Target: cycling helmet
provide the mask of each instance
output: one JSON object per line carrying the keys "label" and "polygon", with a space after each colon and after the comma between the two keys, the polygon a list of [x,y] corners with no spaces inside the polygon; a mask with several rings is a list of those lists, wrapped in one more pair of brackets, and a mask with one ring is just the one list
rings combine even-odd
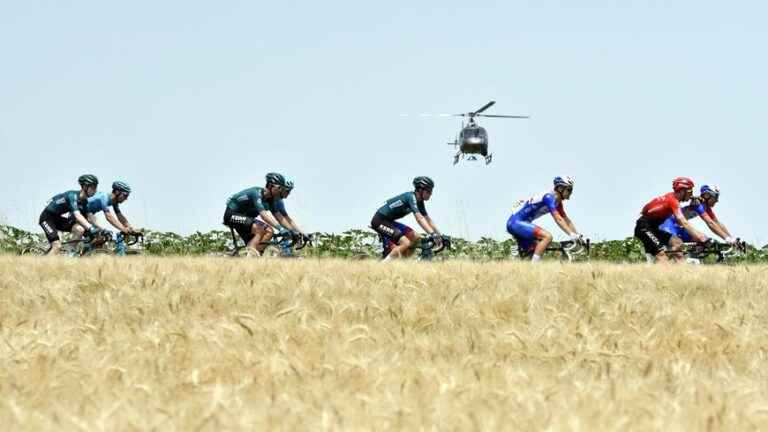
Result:
{"label": "cycling helmet", "polygon": [[287,191],[291,191],[294,187],[294,184],[292,180],[286,179],[284,187]]}
{"label": "cycling helmet", "polygon": [[574,179],[569,176],[558,176],[554,178],[553,183],[555,187],[562,186],[573,188],[574,184]]}
{"label": "cycling helmet", "polygon": [[718,198],[720,193],[719,187],[715,185],[710,186],[708,185],[703,185],[700,190],[700,194],[703,196],[704,194],[708,194],[713,197]]}
{"label": "cycling helmet", "polygon": [[89,174],[84,174],[86,175],[81,175],[78,179],[78,183],[82,186],[92,186],[90,185],[97,186],[98,184],[98,180],[96,176]]}
{"label": "cycling helmet", "polygon": [[112,187],[112,189],[117,191],[127,193],[125,194],[130,194],[131,190],[130,186],[126,183],[118,180],[118,181],[113,182]]}
{"label": "cycling helmet", "polygon": [[675,192],[682,190],[691,190],[694,188],[694,184],[693,180],[687,177],[678,177],[673,180],[672,187]]}
{"label": "cycling helmet", "polygon": [[431,192],[435,186],[434,182],[431,178],[424,176],[421,176],[414,178],[413,183],[415,189],[423,189],[427,190]]}
{"label": "cycling helmet", "polygon": [[286,185],[286,181],[285,177],[281,174],[277,173],[268,173],[265,178],[266,180],[267,185],[277,185],[283,187],[287,186]]}

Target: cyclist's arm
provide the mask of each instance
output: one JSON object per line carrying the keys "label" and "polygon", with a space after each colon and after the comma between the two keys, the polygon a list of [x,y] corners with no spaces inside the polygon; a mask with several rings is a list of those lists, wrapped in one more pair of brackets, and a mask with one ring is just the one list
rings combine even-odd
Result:
{"label": "cyclist's arm", "polygon": [[436,225],[429,215],[423,215],[426,220],[432,228],[434,233],[440,234],[440,232]]}
{"label": "cyclist's arm", "polygon": [[571,230],[571,232],[577,234],[578,236],[579,232],[578,229],[577,229],[572,221],[567,215],[563,215],[563,218],[566,223]]}
{"label": "cyclist's arm", "polygon": [[119,222],[128,230],[123,232],[132,233],[136,233],[137,231],[130,223],[124,215],[124,214],[116,209],[115,212],[116,217]]}
{"label": "cyclist's arm", "polygon": [[100,229],[102,229],[102,226],[98,223],[98,219],[96,218],[95,214],[91,213],[89,213],[86,215],[86,219],[94,226]]}
{"label": "cyclist's arm", "polygon": [[699,242],[704,242],[708,240],[707,236],[701,233],[693,227],[685,217],[679,207],[675,209],[673,214],[676,220],[677,224],[687,231],[691,236],[695,240]]}
{"label": "cyclist's arm", "polygon": [[556,223],[564,232],[570,236],[573,235],[579,235],[575,228],[570,221],[565,218],[559,211],[556,210],[551,212],[552,217]]}
{"label": "cyclist's arm", "polygon": [[424,215],[419,212],[414,212],[414,216],[417,222],[421,227],[424,231],[430,234],[437,232],[430,223],[427,216]]}
{"label": "cyclist's arm", "polygon": [[730,236],[721,228],[720,224],[706,213],[699,215],[713,233],[714,233],[723,239],[725,239]]}
{"label": "cyclist's arm", "polygon": [[287,228],[297,232],[297,233],[302,234],[304,233],[300,228],[292,218],[286,214],[280,213],[279,212],[275,214],[276,219],[280,222],[280,224]]}
{"label": "cyclist's arm", "polygon": [[283,227],[282,226],[271,212],[267,210],[262,210],[258,213],[264,222],[265,222],[274,228],[279,230]]}
{"label": "cyclist's arm", "polygon": [[87,230],[91,230],[89,229],[94,225],[90,223],[88,219],[78,210],[79,211],[74,211],[72,214],[76,221]]}
{"label": "cyclist's arm", "polygon": [[105,210],[105,217],[110,224],[121,232],[128,234],[128,233],[133,232],[132,228],[124,222],[127,222],[121,213],[116,213],[109,211]]}

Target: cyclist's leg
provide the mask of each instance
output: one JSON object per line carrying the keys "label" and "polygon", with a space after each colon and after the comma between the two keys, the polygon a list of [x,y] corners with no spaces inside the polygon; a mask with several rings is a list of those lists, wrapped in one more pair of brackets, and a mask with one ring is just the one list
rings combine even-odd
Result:
{"label": "cyclist's leg", "polygon": [[[403,236],[398,240],[398,246],[406,247],[402,252],[403,256],[408,257],[412,256],[415,251],[415,245],[419,244],[419,236],[414,230],[407,226],[403,224],[396,222],[392,223],[399,229]],[[402,246],[407,244],[407,246]]]}
{"label": "cyclist's leg", "polygon": [[248,249],[257,250],[258,243],[261,241],[261,235],[258,231],[254,232],[254,225],[257,219],[246,215],[232,212],[229,208],[225,211],[223,224],[235,230]]}
{"label": "cyclist's leg", "polygon": [[654,257],[657,262],[668,262],[668,257],[665,251],[665,245],[668,244],[672,234],[662,231],[657,227],[652,226],[652,224],[643,217],[637,220],[634,232],[635,237],[639,239],[643,245],[645,253]]}
{"label": "cyclist's leg", "polygon": [[274,230],[268,225],[260,220],[254,218],[252,223],[250,232],[252,236],[251,240],[247,242],[247,247],[250,249],[255,249],[261,254],[265,250],[274,234]]}
{"label": "cyclist's leg", "polygon": [[395,244],[391,249],[384,259],[400,258],[404,252],[412,246],[411,239],[404,234],[398,225],[405,226],[386,219],[377,214],[372,218],[371,227],[384,238]]}
{"label": "cyclist's leg", "polygon": [[533,254],[532,261],[538,261],[546,248],[552,240],[552,235],[548,232],[538,226],[526,221],[510,219],[507,224],[507,231],[515,237],[522,250],[529,250],[533,245]]}
{"label": "cyclist's leg", "polygon": [[43,211],[40,216],[39,220],[39,224],[43,230],[47,240],[48,240],[50,247],[47,254],[50,255],[58,255],[61,247],[61,243],[56,224],[55,215],[46,211]]}

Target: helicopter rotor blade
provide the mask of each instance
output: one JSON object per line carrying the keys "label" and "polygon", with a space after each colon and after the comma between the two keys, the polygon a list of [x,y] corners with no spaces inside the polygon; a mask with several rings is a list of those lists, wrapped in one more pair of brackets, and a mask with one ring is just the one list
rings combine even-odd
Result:
{"label": "helicopter rotor blade", "polygon": [[400,117],[449,117],[452,115],[450,114],[445,114],[441,113],[439,114],[425,113],[422,113],[418,114],[400,114]]}
{"label": "helicopter rotor blade", "polygon": [[476,111],[475,111],[471,114],[476,115],[481,113],[484,111],[495,104],[497,102],[493,101],[490,101],[482,107]]}
{"label": "helicopter rotor blade", "polygon": [[526,119],[530,118],[530,116],[524,115],[491,115],[479,114],[477,115],[481,117],[500,118],[511,118]]}

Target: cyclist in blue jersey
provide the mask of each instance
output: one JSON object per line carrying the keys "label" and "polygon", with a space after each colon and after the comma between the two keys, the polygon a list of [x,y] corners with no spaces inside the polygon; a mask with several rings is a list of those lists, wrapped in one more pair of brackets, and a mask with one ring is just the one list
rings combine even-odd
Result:
{"label": "cyclist in blue jersey", "polygon": [[563,201],[570,199],[573,191],[574,183],[573,179],[567,176],[557,176],[553,182],[554,188],[552,190],[518,202],[513,209],[512,213],[507,222],[507,231],[514,237],[518,244],[518,248],[522,256],[531,255],[534,262],[539,261],[544,251],[552,240],[552,234],[540,227],[532,223],[536,219],[546,214],[551,214],[557,225],[575,241],[580,242],[584,239],[564,211]]}
{"label": "cyclist in blue jersey", "polygon": [[78,177],[78,182],[81,187],[80,191],[72,190],[55,195],[42,212],[39,219],[39,224],[42,228],[50,244],[49,255],[58,255],[61,247],[59,232],[71,232],[73,239],[79,239],[86,232],[92,236],[99,233],[100,229],[88,221],[84,215],[87,199],[95,194],[98,186],[98,180],[96,176],[89,174]]}
{"label": "cyclist in blue jersey", "polygon": [[[713,212],[713,208],[719,200],[720,193],[720,189],[716,186],[703,185],[700,190],[700,196],[691,200],[691,203],[681,209],[684,217],[688,220],[699,217],[703,220],[713,233],[719,236],[728,243],[733,245],[737,243],[737,240],[717,217]],[[660,225],[659,229],[670,234],[669,246],[675,250],[679,250],[682,246],[682,242],[695,242],[693,236],[683,227],[678,223],[674,216],[670,216]],[[678,260],[683,259],[678,253]]]}
{"label": "cyclist in blue jersey", "polygon": [[95,214],[103,211],[106,219],[111,225],[124,234],[133,234],[137,233],[122,212],[119,205],[126,201],[131,193],[131,189],[129,185],[122,181],[115,181],[112,185],[112,192],[108,194],[104,192],[98,192],[88,199],[85,208],[88,220],[94,225],[101,228],[96,220]]}
{"label": "cyclist in blue jersey", "polygon": [[431,198],[435,183],[429,177],[419,176],[413,180],[414,191],[405,192],[386,201],[384,205],[378,209],[371,221],[371,227],[380,235],[384,248],[384,261],[395,258],[411,256],[419,238],[413,229],[396,221],[412,212],[417,222],[435,241],[438,248],[442,243],[442,237],[434,222],[427,213],[424,203]]}
{"label": "cyclist in blue jersey", "polygon": [[285,177],[278,173],[268,173],[265,178],[266,184],[264,188],[258,187],[252,187],[239,192],[233,195],[228,199],[223,220],[224,225],[234,229],[246,244],[247,256],[260,256],[277,229],[280,234],[290,233],[289,229],[281,224],[276,218],[275,213],[283,213],[285,209],[281,197],[287,185]]}

